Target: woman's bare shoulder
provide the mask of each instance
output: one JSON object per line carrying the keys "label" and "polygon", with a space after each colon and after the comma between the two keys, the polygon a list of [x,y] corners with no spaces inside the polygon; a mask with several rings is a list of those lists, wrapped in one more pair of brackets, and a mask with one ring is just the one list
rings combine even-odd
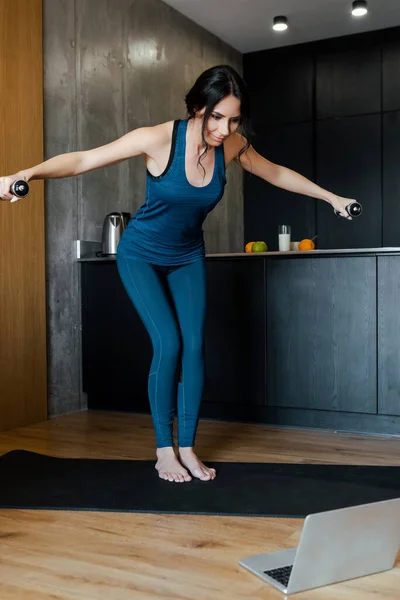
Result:
{"label": "woman's bare shoulder", "polygon": [[245,148],[247,144],[247,141],[245,137],[237,133],[235,133],[228,137],[224,144],[224,151],[226,167],[232,161],[236,159],[243,148]]}
{"label": "woman's bare shoulder", "polygon": [[170,121],[158,124],[145,128],[150,141],[158,145],[168,144],[171,142],[172,136],[173,131],[174,121]]}

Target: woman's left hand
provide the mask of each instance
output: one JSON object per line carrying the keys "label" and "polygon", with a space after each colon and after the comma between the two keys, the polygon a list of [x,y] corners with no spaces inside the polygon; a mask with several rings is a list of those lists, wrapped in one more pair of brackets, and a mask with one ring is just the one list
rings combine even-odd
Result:
{"label": "woman's left hand", "polygon": [[356,201],[355,199],[351,199],[334,195],[333,195],[331,199],[330,198],[330,203],[334,209],[335,209],[344,217],[349,220],[352,220],[352,218],[348,213],[346,210],[346,206],[347,206],[351,203]]}

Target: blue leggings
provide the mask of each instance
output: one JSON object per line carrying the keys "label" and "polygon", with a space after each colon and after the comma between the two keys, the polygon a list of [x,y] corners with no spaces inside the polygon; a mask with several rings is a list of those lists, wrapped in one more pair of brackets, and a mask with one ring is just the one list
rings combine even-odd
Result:
{"label": "blue leggings", "polygon": [[169,267],[153,265],[118,255],[117,264],[121,278],[126,290],[150,336],[154,352],[149,374],[148,389],[152,417],[155,429],[157,448],[173,446],[173,423],[176,413],[178,428],[178,446],[183,447],[192,447],[194,443],[198,422],[198,414],[203,391],[204,374],[203,337],[206,303],[206,280],[204,260],[181,266]]}

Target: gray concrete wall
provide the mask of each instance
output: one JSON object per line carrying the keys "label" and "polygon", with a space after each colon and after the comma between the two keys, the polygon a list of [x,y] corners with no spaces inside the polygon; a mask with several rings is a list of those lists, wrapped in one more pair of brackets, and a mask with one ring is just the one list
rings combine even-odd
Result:
{"label": "gray concrete wall", "polygon": [[[88,149],[108,143],[132,129],[185,116],[184,95],[202,71],[215,64],[229,63],[242,73],[242,59],[239,53],[159,0],[44,0],[44,83],[45,157],[49,158],[60,153]],[[75,260],[74,240],[100,241],[104,215],[115,210],[129,211],[132,215],[145,199],[145,165],[143,156],[128,161],[74,178],[46,181],[46,201],[49,379],[49,415],[56,415],[86,408],[81,392],[80,299],[79,266]],[[240,168],[233,166],[228,174],[228,186],[223,200],[207,219],[204,227],[207,252],[240,251],[243,246],[243,213],[242,174]]]}

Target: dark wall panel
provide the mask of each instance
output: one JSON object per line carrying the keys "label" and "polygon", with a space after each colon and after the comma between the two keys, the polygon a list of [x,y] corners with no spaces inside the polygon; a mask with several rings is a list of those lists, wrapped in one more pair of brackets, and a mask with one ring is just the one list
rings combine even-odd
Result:
{"label": "dark wall panel", "polygon": [[400,110],[400,41],[383,43],[382,52],[382,95],[383,109],[384,111],[395,110]]}
{"label": "dark wall panel", "polygon": [[399,225],[400,219],[400,178],[399,174],[400,166],[400,112],[395,112],[383,114],[383,246],[400,246],[400,229]]}
{"label": "dark wall panel", "polygon": [[[318,235],[317,248],[342,248],[400,246],[400,230],[396,227],[400,217],[398,166],[400,157],[399,133],[400,95],[400,26],[387,29],[244,55],[244,75],[249,85],[253,101],[253,117],[256,133],[262,132],[263,143],[267,131],[271,142],[277,145],[277,162],[288,166],[337,194],[359,200],[364,205],[364,212],[360,220],[349,222],[332,219],[332,207],[320,201],[316,201],[316,231],[312,221],[304,216],[305,207],[301,201],[286,205],[285,192],[271,192],[263,182],[250,181],[245,184],[244,230],[246,239],[264,236],[264,232],[276,239],[276,226],[284,220],[294,225],[293,239],[302,236],[303,229],[312,228],[305,235]],[[311,154],[305,149],[306,160],[317,166],[313,174],[301,160],[292,161],[293,152],[289,145],[283,146],[278,134],[274,138],[270,132],[284,123],[292,132],[285,131],[286,139],[296,140],[298,121],[305,118],[310,128],[314,127]],[[266,214],[262,199],[267,192],[274,201],[268,211],[268,225],[265,224]],[[273,157],[274,149],[264,143],[259,147]],[[285,207],[290,205],[290,220]]]}
{"label": "dark wall panel", "polygon": [[244,55],[244,67],[246,74],[246,81],[250,90],[254,126],[257,128],[265,124],[293,123],[312,120],[312,112],[314,65],[312,54],[299,53],[288,58],[286,54],[274,52],[269,53],[262,52],[253,54],[249,59]]}
{"label": "dark wall panel", "polygon": [[[273,186],[256,176],[245,174],[245,204],[244,209],[245,241],[265,240],[270,250],[278,250],[278,224],[289,224],[292,228],[292,241],[315,235],[315,199],[301,196]],[[300,124],[284,125],[264,129],[254,143],[255,149],[271,161],[300,172],[311,180],[314,176],[313,159],[313,123],[298,123]]]}
{"label": "dark wall panel", "polygon": [[316,64],[316,115],[318,119],[326,118],[380,112],[381,108],[381,51],[379,45],[372,48],[352,49],[345,51],[318,54]]}
{"label": "dark wall panel", "polygon": [[318,248],[355,248],[378,247],[382,245],[381,225],[382,221],[381,179],[381,115],[368,115],[356,117],[319,121],[317,127],[316,155],[317,159],[317,181],[319,185],[341,196],[354,198],[362,203],[364,211],[361,217],[348,221],[335,216],[331,206],[323,201],[317,203]]}

